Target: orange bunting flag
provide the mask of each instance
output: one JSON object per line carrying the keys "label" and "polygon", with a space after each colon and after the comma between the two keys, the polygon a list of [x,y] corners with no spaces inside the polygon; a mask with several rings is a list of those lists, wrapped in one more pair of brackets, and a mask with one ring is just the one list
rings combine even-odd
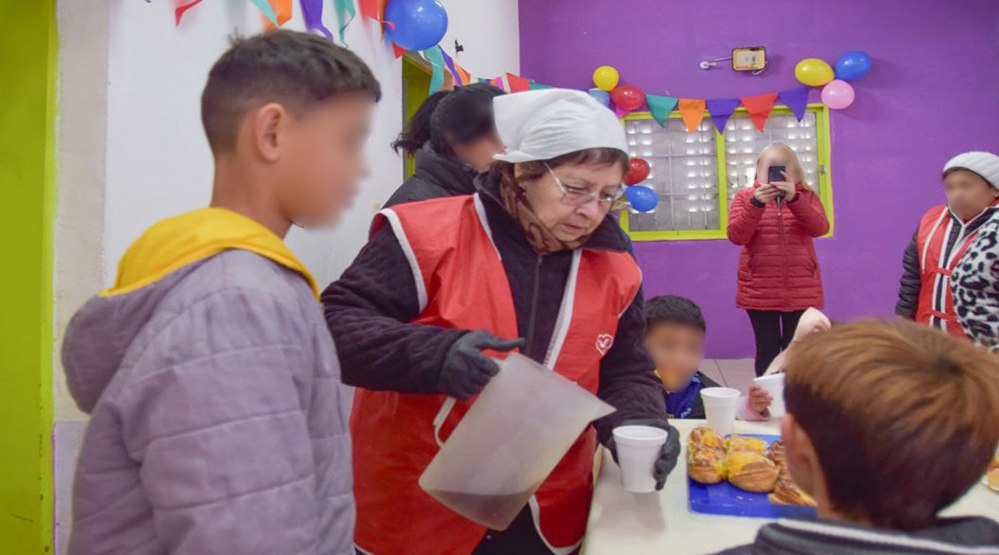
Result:
{"label": "orange bunting flag", "polygon": [[529,80],[511,73],[506,73],[506,78],[509,85],[509,91],[512,93],[526,91],[530,89],[530,82]]}
{"label": "orange bunting flag", "polygon": [[[292,18],[292,0],[267,0],[269,4],[276,16],[277,20],[277,27],[281,27]],[[265,31],[270,31],[276,28],[274,24],[266,15],[262,15],[265,26]]]}
{"label": "orange bunting flag", "polygon": [[696,99],[680,98],[678,104],[678,110],[680,111],[682,119],[685,125],[687,133],[697,129],[705,116],[706,102],[704,99]]}
{"label": "orange bunting flag", "polygon": [[472,78],[469,72],[461,66],[455,62],[455,66],[459,76],[459,80],[462,86],[468,85],[472,83]]}
{"label": "orange bunting flag", "polygon": [[778,97],[778,92],[757,95],[749,97],[744,97],[740,99],[743,105],[751,115],[754,124],[759,131],[763,131],[767,119]]}
{"label": "orange bunting flag", "polygon": [[386,0],[358,0],[358,3],[362,17],[383,21],[384,8],[386,3]]}

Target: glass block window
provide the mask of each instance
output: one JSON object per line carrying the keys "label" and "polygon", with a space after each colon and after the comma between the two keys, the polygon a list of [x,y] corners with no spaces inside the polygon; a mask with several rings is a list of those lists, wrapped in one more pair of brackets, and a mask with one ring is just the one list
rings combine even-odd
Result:
{"label": "glass block window", "polygon": [[652,171],[644,184],[657,191],[660,201],[653,213],[641,213],[627,209],[622,216],[622,225],[636,241],[684,239],[724,239],[729,203],[740,189],[752,185],[755,174],[755,163],[758,152],[771,142],[781,142],[790,146],[797,152],[805,173],[806,185],[819,193],[832,224],[832,201],[828,170],[828,112],[824,105],[810,105],[805,117],[800,123],[787,107],[777,106],[771,114],[763,132],[757,131],[747,111],[740,109],[728,120],[724,135],[717,133],[711,118],[707,115],[698,128],[688,134],[676,112],[662,127],[647,113],[633,114],[625,118],[624,124],[631,155],[641,157],[649,162]]}
{"label": "glass block window", "polygon": [[649,178],[644,184],[656,190],[661,202],[654,212],[648,213],[633,212],[630,221],[632,231],[699,230],[717,229],[719,225],[717,160],[715,130],[711,123],[702,123],[696,131],[687,133],[680,119],[669,119],[664,129],[654,120],[627,121],[626,130],[631,155],[644,158],[651,166]]}

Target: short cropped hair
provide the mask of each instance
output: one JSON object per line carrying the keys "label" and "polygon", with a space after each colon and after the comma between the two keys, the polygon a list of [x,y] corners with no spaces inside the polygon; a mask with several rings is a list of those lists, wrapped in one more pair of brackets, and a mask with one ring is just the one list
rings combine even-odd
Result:
{"label": "short cropped hair", "polygon": [[646,302],[644,309],[647,327],[651,327],[658,323],[673,323],[698,329],[706,333],[706,323],[700,307],[692,301],[683,297],[667,295],[653,298]]}
{"label": "short cropped hair", "polygon": [[804,338],[789,350],[786,365],[785,405],[812,442],[825,477],[826,487],[833,508],[845,516],[870,520],[875,527],[912,531],[932,525],[939,511],[954,502],[981,478],[994,454],[999,438],[999,358],[967,342],[913,322],[864,321],[843,325]]}
{"label": "short cropped hair", "polygon": [[314,104],[339,94],[358,92],[370,94],[377,103],[381,96],[380,84],[365,63],[354,53],[314,34],[284,30],[276,30],[247,38],[234,38],[230,48],[216,62],[210,72],[201,100],[202,122],[212,150],[215,154],[234,149],[239,122],[249,110],[271,102],[278,102],[294,113],[300,113]]}

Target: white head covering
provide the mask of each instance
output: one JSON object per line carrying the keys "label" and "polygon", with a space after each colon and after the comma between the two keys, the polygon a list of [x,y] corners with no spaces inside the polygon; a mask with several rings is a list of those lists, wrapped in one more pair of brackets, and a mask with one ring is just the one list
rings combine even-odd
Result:
{"label": "white head covering", "polygon": [[965,169],[970,170],[982,177],[988,184],[994,188],[999,189],[999,156],[992,153],[981,151],[972,151],[959,154],[946,163],[944,169],[944,173],[951,169]]}
{"label": "white head covering", "polygon": [[493,156],[497,160],[513,163],[550,159],[574,152],[595,148],[617,149],[627,154],[628,150],[623,127],[613,112],[582,91],[559,89],[544,89],[498,96],[493,99],[496,128],[502,142],[507,148],[506,152]]}

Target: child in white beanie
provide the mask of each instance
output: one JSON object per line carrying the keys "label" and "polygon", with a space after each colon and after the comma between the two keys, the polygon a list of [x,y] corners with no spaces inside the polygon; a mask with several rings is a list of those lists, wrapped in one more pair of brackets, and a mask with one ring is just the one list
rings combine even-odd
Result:
{"label": "child in white beanie", "polygon": [[943,170],[943,181],[948,204],[934,207],[924,214],[903,258],[904,271],[895,313],[961,337],[967,337],[958,319],[951,288],[951,275],[957,268],[963,256],[977,236],[979,230],[999,209],[999,156],[986,152],[967,152],[956,156],[946,163]]}

